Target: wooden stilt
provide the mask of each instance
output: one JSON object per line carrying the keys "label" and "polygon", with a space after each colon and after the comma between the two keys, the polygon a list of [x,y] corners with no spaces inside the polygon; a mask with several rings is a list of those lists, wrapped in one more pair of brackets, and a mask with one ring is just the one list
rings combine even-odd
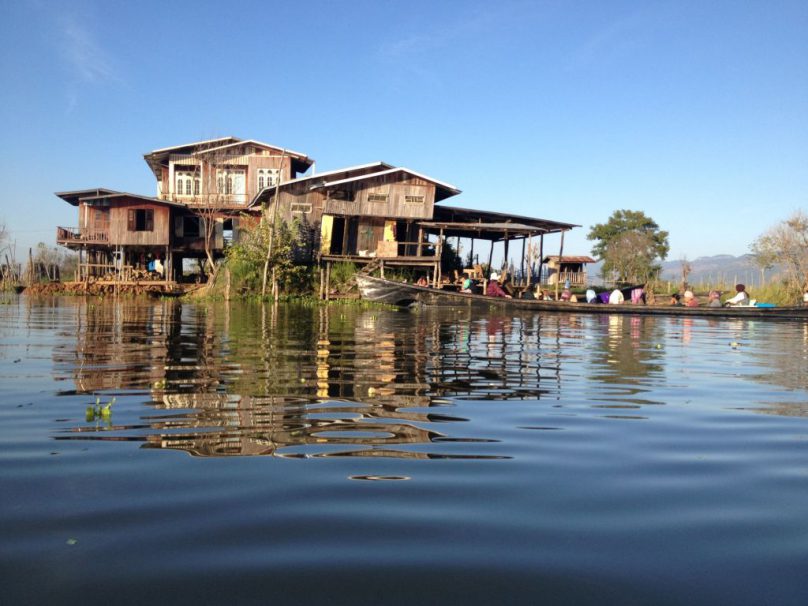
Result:
{"label": "wooden stilt", "polygon": [[504,265],[505,269],[508,269],[510,264],[509,261],[509,243],[510,241],[508,232],[506,230],[505,234],[504,249]]}
{"label": "wooden stilt", "polygon": [[544,238],[544,234],[540,234],[539,255],[539,269],[538,267],[539,275],[538,281],[541,286],[542,281],[543,261],[544,256],[543,254]]}
{"label": "wooden stilt", "polygon": [[440,230],[438,242],[436,252],[436,263],[437,269],[436,276],[436,280],[434,285],[436,288],[440,286],[440,282],[442,277],[441,274],[442,269],[441,264],[444,242],[444,231],[442,227]]}
{"label": "wooden stilt", "polygon": [[558,268],[556,282],[555,295],[555,299],[558,300],[559,298],[559,294],[561,274],[561,264],[563,256],[564,238],[565,233],[563,230],[561,233],[561,237],[559,255]]}
{"label": "wooden stilt", "polygon": [[[525,264],[526,242],[526,238],[522,238],[522,251],[520,265],[520,287],[522,284],[522,280],[525,280]],[[526,279],[525,284],[526,284],[530,281]]]}

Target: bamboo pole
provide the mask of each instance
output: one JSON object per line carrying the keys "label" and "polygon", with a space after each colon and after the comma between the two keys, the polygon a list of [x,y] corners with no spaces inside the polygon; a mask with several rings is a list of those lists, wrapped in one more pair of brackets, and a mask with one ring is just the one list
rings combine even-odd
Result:
{"label": "bamboo pole", "polygon": [[276,178],[274,201],[272,216],[272,221],[269,227],[269,239],[266,257],[263,270],[262,283],[262,297],[266,296],[266,291],[268,268],[271,261],[277,212],[280,204],[279,189],[281,179],[283,172],[283,165],[286,154],[286,149],[283,149],[279,166],[277,180]]}

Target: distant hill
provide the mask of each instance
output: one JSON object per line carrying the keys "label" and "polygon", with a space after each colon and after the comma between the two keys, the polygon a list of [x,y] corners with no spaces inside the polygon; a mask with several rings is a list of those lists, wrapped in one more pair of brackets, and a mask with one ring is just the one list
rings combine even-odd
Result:
{"label": "distant hill", "polygon": [[[691,266],[691,272],[688,277],[688,282],[695,285],[702,284],[712,285],[717,284],[731,285],[741,282],[751,287],[760,285],[762,277],[761,272],[756,264],[752,255],[747,254],[737,257],[730,255],[718,255],[703,257],[688,261]],[[677,283],[681,281],[682,260],[668,260],[662,264],[661,279]],[[768,270],[766,277],[767,281],[774,274],[774,270]]]}
{"label": "distant hill", "polygon": [[[759,286],[761,282],[761,272],[755,263],[752,255],[747,254],[738,257],[730,255],[716,255],[696,258],[688,261],[691,266],[691,272],[688,277],[688,282],[693,285],[712,285],[721,283],[726,285],[730,285],[741,282],[751,287]],[[677,285],[681,280],[681,259],[663,261],[662,266],[661,279]],[[587,267],[589,274],[593,282],[600,281],[601,262]],[[766,271],[765,277],[767,283],[778,273],[775,268]]]}

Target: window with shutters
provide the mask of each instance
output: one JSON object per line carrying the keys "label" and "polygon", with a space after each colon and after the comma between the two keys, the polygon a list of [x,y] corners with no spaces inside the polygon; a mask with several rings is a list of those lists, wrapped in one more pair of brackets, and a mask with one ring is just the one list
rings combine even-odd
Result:
{"label": "window with shutters", "polygon": [[154,211],[151,209],[128,209],[128,231],[154,231]]}
{"label": "window with shutters", "polygon": [[425,200],[425,196],[406,195],[404,199],[404,203],[415,204],[423,204]]}
{"label": "window with shutters", "polygon": [[388,194],[380,193],[368,193],[368,202],[372,202],[385,203],[388,201]]}

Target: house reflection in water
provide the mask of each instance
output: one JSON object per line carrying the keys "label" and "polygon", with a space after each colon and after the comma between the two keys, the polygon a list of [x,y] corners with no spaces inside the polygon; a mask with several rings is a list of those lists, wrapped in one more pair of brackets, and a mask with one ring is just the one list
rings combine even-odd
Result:
{"label": "house reflection in water", "polygon": [[[654,346],[669,337],[679,344],[676,363],[686,362],[691,353],[686,337],[698,329],[701,342],[713,331],[724,342],[731,325],[721,325],[720,332],[703,321],[692,326],[658,318],[524,314],[474,314],[469,310],[427,310],[411,313],[341,307],[246,304],[195,305],[169,300],[154,302],[122,300],[97,303],[75,301],[75,339],[53,350],[56,378],[72,381],[76,389],[61,391],[64,396],[80,396],[83,403],[114,396],[118,399],[108,423],[83,422],[56,439],[141,441],[145,447],[184,450],[196,456],[268,455],[294,457],[496,458],[502,455],[490,438],[480,426],[457,414],[465,400],[524,400],[539,409],[566,407],[571,415],[577,409],[634,409],[609,412],[615,418],[642,419],[639,409],[667,404],[652,395],[666,382],[667,349]],[[807,372],[806,339],[778,339],[779,331],[756,331],[754,322],[745,322],[741,329],[764,350],[782,352],[773,370],[743,376],[748,379],[797,389]],[[787,401],[782,407],[765,407],[774,414],[804,414]]]}
{"label": "house reflection in water", "polygon": [[62,395],[87,394],[117,396],[116,408],[148,394],[151,411],[140,415],[139,423],[81,426],[58,439],[143,440],[145,447],[179,449],[200,456],[274,455],[291,457],[354,456],[425,458],[497,458],[493,453],[457,451],[462,445],[489,443],[486,438],[451,435],[463,428],[465,419],[452,415],[448,396],[495,399],[539,397],[541,390],[528,388],[523,377],[510,389],[503,350],[511,345],[502,338],[495,352],[468,345],[474,329],[467,318],[450,317],[442,322],[415,315],[348,309],[248,305],[207,307],[168,301],[147,304],[130,301],[77,306],[75,348],[63,346],[55,354],[56,373],[73,378],[76,389]]}

